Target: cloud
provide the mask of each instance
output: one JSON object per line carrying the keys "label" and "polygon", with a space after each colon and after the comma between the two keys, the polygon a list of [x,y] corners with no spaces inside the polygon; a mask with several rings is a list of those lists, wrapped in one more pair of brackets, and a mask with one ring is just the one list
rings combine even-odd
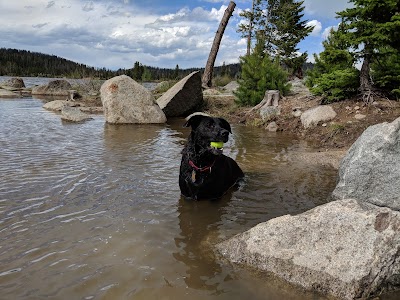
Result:
{"label": "cloud", "polygon": [[338,25],[334,26],[330,26],[326,28],[325,29],[322,34],[323,39],[327,39],[330,35],[332,29],[335,30],[339,29],[338,28]]}
{"label": "cloud", "polygon": [[92,1],[88,1],[90,2],[87,2],[83,5],[82,10],[87,12],[90,11],[94,10],[94,3]]}
{"label": "cloud", "polygon": [[53,7],[55,5],[55,1],[49,1],[46,7],[47,8]]}
{"label": "cloud", "polygon": [[322,23],[316,20],[312,20],[312,21],[307,22],[307,26],[310,26],[314,28],[310,34],[312,36],[319,36],[322,29]]}
{"label": "cloud", "polygon": [[[20,0],[16,1],[0,1],[0,10],[2,14],[0,21],[0,35],[2,39],[1,47],[22,49],[56,55],[92,66],[114,69],[131,67],[136,60],[145,65],[173,68],[178,64],[181,68],[198,67],[204,67],[218,26],[227,6],[222,4],[217,7],[184,7],[168,13],[155,13],[153,7],[137,6],[134,1],[120,0],[101,1],[69,0],[46,1],[42,0]],[[217,58],[216,64],[238,62],[239,56],[245,54],[245,46],[237,36],[235,25],[238,16],[235,11],[225,32]],[[51,8],[51,13],[46,10]]]}
{"label": "cloud", "polygon": [[49,24],[47,23],[42,23],[38,24],[32,25],[33,28],[41,28]]}

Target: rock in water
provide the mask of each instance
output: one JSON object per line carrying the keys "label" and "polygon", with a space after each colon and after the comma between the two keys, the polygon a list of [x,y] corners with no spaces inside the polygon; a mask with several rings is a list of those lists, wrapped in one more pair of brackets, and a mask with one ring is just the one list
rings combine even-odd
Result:
{"label": "rock in water", "polygon": [[69,96],[69,92],[72,88],[71,84],[68,81],[64,80],[53,80],[48,83],[48,84],[37,86],[32,88],[32,95],[45,95],[64,96]]}
{"label": "rock in water", "polygon": [[79,108],[75,107],[65,106],[61,108],[61,119],[65,121],[72,122],[80,123],[81,122],[92,119],[88,114],[81,112]]}
{"label": "rock in water", "polygon": [[136,82],[131,78],[125,75],[121,75],[110,79],[103,83],[100,90],[101,94],[101,100],[103,104],[105,118],[107,123],[116,124],[133,124],[156,123],[166,123],[166,116],[157,104],[154,97],[151,92],[141,85]]}
{"label": "rock in water", "polygon": [[17,89],[25,88],[25,84],[22,78],[18,77],[14,77],[0,83],[0,85]]}
{"label": "rock in water", "polygon": [[393,287],[400,272],[400,213],[387,208],[378,207],[370,204],[362,206],[354,199],[347,199],[328,203],[296,216],[285,215],[260,224],[243,233],[217,245],[217,249],[221,254],[232,262],[249,265],[262,270],[271,272],[288,281],[307,289],[333,295],[343,299],[366,298],[389,288]]}
{"label": "rock in water", "polygon": [[351,147],[340,165],[339,172],[339,181],[332,195],[334,199],[356,198],[360,201],[365,201],[376,205],[389,207],[400,212],[400,117],[391,123],[386,122],[368,127],[364,132]]}
{"label": "rock in water", "polygon": [[195,111],[203,102],[203,95],[202,91],[201,82],[200,72],[197,71],[190,74],[181,80],[172,87],[160,97],[157,101],[160,107],[164,112],[167,117],[171,117],[186,116],[191,113]]}

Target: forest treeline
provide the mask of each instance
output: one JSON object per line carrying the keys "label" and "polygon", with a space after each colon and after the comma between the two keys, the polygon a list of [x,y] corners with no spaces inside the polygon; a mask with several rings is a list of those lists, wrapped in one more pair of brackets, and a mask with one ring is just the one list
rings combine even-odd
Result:
{"label": "forest treeline", "polygon": [[[174,80],[182,78],[194,71],[200,70],[202,73],[205,68],[180,69],[178,65],[173,69],[145,66],[138,62],[132,62],[132,68],[120,69],[115,71],[104,68],[95,68],[68,60],[57,56],[24,50],[0,48],[0,76],[44,77],[54,78],[55,77],[80,78],[89,78],[108,79],[116,76],[125,74],[137,80]],[[232,64],[226,65],[224,64],[214,68],[214,76],[221,76],[226,75],[231,78],[235,78],[239,76],[240,72],[240,64]]]}

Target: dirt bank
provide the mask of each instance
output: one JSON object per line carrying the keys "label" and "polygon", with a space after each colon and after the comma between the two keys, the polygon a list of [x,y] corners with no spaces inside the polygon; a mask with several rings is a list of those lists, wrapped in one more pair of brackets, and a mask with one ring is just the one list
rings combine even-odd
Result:
{"label": "dirt bank", "polygon": [[357,139],[366,128],[377,123],[390,122],[400,116],[400,102],[382,98],[378,99],[372,104],[368,105],[356,98],[330,104],[337,114],[335,118],[328,122],[322,123],[307,129],[303,128],[299,116],[294,116],[293,113],[297,109],[303,112],[313,107],[320,105],[321,98],[312,96],[305,87],[297,89],[295,93],[280,100],[281,114],[266,122],[261,119],[259,112],[249,113],[251,107],[238,107],[235,103],[235,96],[231,93],[216,91],[204,93],[205,103],[204,111],[210,114],[224,117],[233,123],[242,123],[249,126],[266,127],[270,122],[275,121],[278,126],[278,131],[286,132],[295,134],[312,143],[312,145],[321,150],[344,150],[350,147],[353,142]]}

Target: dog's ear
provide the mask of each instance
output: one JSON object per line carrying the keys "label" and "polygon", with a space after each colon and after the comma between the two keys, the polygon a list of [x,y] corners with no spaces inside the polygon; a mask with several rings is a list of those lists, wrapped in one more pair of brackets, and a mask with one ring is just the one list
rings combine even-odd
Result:
{"label": "dog's ear", "polygon": [[193,131],[194,130],[195,130],[203,119],[207,117],[208,116],[197,114],[199,115],[195,115],[191,116],[190,117],[187,121],[183,126],[184,127],[191,127]]}
{"label": "dog's ear", "polygon": [[228,131],[230,132],[228,133],[232,133],[230,124],[229,123],[229,122],[222,118],[217,118],[219,119],[221,123],[221,127],[227,130]]}

